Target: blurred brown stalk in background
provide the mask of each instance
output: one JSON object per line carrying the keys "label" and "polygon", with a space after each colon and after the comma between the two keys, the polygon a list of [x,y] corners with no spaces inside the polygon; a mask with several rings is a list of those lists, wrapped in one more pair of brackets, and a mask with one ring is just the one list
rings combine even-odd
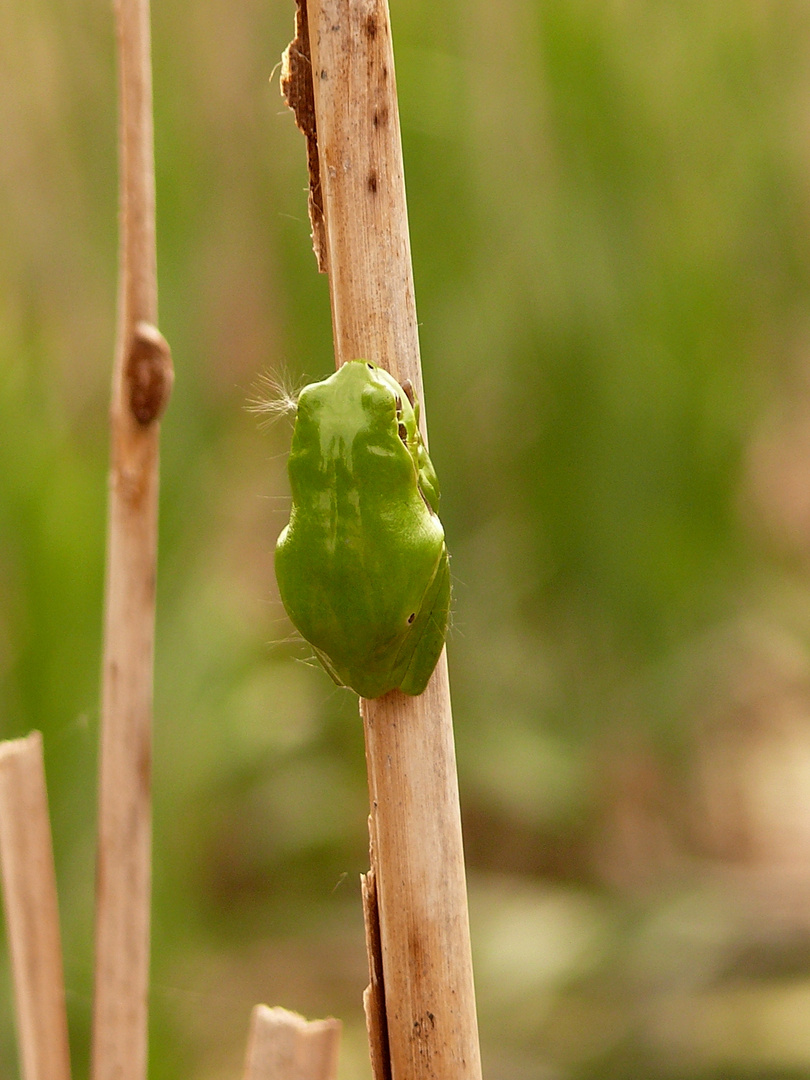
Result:
{"label": "blurred brown stalk in background", "polygon": [[148,0],[120,0],[116,6],[119,71],[120,191],[121,226],[117,341],[112,390],[110,474],[96,893],[97,908],[92,1069],[93,1080],[144,1080],[146,1075],[151,875],[151,729],[157,540],[158,462],[159,421],[172,387],[172,366],[168,346],[155,327],[157,315],[152,104],[149,10]]}

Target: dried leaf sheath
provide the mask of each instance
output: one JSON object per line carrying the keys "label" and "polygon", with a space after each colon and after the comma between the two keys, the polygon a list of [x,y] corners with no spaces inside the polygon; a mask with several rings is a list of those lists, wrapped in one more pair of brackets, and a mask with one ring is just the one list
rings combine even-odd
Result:
{"label": "dried leaf sheath", "polygon": [[281,91],[288,105],[293,111],[297,125],[306,138],[309,190],[308,207],[312,230],[312,241],[319,272],[328,273],[326,241],[318,148],[307,11],[305,0],[298,1],[295,18],[295,37],[282,56]]}

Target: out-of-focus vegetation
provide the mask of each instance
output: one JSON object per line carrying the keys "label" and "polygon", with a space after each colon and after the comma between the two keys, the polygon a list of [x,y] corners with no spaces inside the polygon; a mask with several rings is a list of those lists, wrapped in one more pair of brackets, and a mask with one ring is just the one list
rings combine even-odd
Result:
{"label": "out-of-focus vegetation", "polygon": [[[440,475],[455,584],[451,666],[485,1070],[488,1080],[722,1080],[810,1076],[810,172],[810,12],[799,2],[656,3],[651,0],[473,0],[465,4],[391,0],[432,453]],[[161,328],[173,346],[178,381],[163,430],[156,722],[152,1079],[222,1080],[239,1075],[250,1006],[260,1000],[346,1020],[342,1077],[369,1077],[359,999],[366,979],[357,875],[368,865],[363,739],[353,694],[337,690],[291,638],[272,578],[272,548],[286,515],[285,422],[263,431],[247,408],[260,373],[322,377],[332,365],[327,285],[310,254],[303,141],[280,99],[274,67],[292,32],[292,3],[166,0],[153,9]],[[54,827],[76,1076],[87,1075],[91,985],[93,859],[109,382],[114,328],[116,261],[115,81],[112,15],[107,4],[10,0],[0,7],[0,724],[3,737],[43,729]],[[17,1076],[6,949],[0,960],[0,1074]]]}

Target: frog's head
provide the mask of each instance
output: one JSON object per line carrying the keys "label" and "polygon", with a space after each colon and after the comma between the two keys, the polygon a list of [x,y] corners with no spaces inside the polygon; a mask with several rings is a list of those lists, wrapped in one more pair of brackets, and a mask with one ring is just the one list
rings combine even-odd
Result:
{"label": "frog's head", "polygon": [[419,431],[419,408],[409,382],[403,387],[384,369],[367,360],[353,360],[347,362],[325,380],[306,386],[299,395],[294,442],[297,448],[309,447],[323,461],[350,460],[356,437],[365,436],[367,441],[385,445],[388,440],[397,437],[407,450],[418,478],[419,487],[427,503],[434,513],[438,512],[438,483]]}
{"label": "frog's head", "polygon": [[360,432],[385,434],[395,429],[408,449],[415,447],[417,416],[410,401],[397,382],[383,369],[366,360],[354,360],[346,363],[330,377],[305,387],[299,396],[296,420],[299,435],[319,433],[322,455],[333,453],[338,446],[350,444]]}

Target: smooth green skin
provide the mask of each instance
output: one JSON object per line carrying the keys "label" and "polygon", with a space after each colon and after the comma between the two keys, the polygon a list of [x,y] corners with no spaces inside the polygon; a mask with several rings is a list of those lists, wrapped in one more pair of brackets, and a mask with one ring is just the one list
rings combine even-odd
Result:
{"label": "smooth green skin", "polygon": [[291,519],[279,538],[274,559],[282,601],[294,625],[310,644],[335,682],[352,688],[363,697],[376,698],[397,687],[412,696],[422,693],[439,658],[446,635],[450,596],[449,568],[443,528],[438,517],[439,484],[418,429],[418,407],[390,374],[365,360],[348,361],[331,378],[306,386],[299,396],[289,466],[292,497]]}

